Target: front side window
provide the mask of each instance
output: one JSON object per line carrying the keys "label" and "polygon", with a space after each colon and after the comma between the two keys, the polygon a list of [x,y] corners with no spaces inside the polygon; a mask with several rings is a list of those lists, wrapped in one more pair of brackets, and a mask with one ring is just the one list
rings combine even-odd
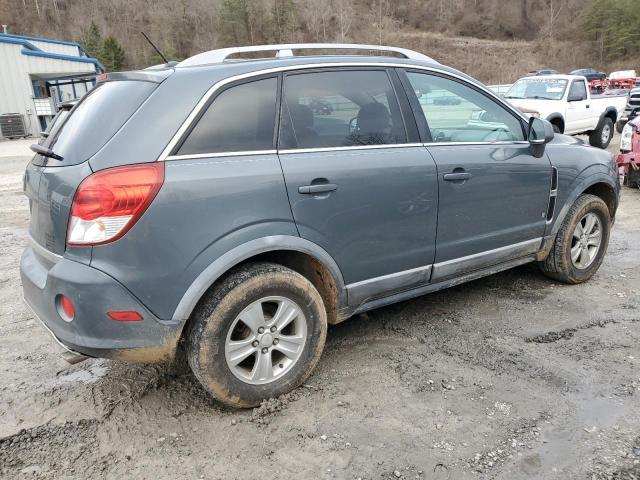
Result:
{"label": "front side window", "polygon": [[584,81],[580,80],[573,82],[570,89],[569,94],[569,99],[574,101],[579,100],[586,100],[587,94],[586,85]]}
{"label": "front side window", "polygon": [[407,137],[395,93],[386,71],[362,71],[347,70],[343,71],[318,72],[287,75],[285,78],[279,148],[312,148],[379,145],[406,143]]}
{"label": "front side window", "polygon": [[462,83],[436,75],[412,72],[407,73],[410,84],[417,97],[428,124],[433,142],[477,142],[520,141],[524,140],[524,133],[521,121],[512,113],[482,93]]}
{"label": "front side window", "polygon": [[277,79],[274,77],[233,86],[221,92],[212,102],[183,142],[178,151],[177,155],[185,155],[262,150],[273,150],[273,143],[276,114],[276,105]]}

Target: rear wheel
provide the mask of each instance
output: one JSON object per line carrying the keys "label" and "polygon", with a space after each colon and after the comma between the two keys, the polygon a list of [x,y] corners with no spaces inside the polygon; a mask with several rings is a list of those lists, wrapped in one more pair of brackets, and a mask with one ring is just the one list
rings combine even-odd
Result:
{"label": "rear wheel", "polygon": [[578,198],[567,214],[557,234],[552,248],[547,258],[538,265],[547,276],[564,283],[575,284],[584,282],[590,279],[600,267],[607,249],[611,226],[610,214],[607,206],[601,198],[586,193]]}
{"label": "rear wheel", "polygon": [[232,273],[207,295],[194,315],[187,338],[187,357],[193,372],[204,387],[216,398],[226,404],[237,407],[255,407],[264,399],[281,395],[300,385],[309,375],[319,360],[326,339],[327,319],[322,298],[311,282],[296,272],[277,264],[253,263],[242,267]]}
{"label": "rear wheel", "polygon": [[621,134],[623,131],[624,127],[626,124],[626,122],[621,121],[617,121],[619,122],[616,122],[616,129],[617,133]]}
{"label": "rear wheel", "polygon": [[606,117],[599,125],[596,129],[591,132],[589,136],[589,142],[592,146],[603,149],[607,148],[613,137],[613,122],[610,117]]}

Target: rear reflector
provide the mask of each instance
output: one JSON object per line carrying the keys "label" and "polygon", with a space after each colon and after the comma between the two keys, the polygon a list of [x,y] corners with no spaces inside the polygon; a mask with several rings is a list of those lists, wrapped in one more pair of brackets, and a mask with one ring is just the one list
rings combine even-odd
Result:
{"label": "rear reflector", "polygon": [[76,191],[71,210],[67,236],[67,245],[97,245],[112,242],[123,236],[136,222],[156,196],[164,181],[164,162],[118,167],[100,171],[87,177],[80,185]]}
{"label": "rear reflector", "polygon": [[143,317],[139,313],[135,311],[111,311],[106,313],[112,320],[119,321],[142,321]]}
{"label": "rear reflector", "polygon": [[56,305],[58,313],[63,320],[70,322],[74,319],[75,313],[75,308],[73,304],[69,298],[64,295],[58,295],[56,298]]}

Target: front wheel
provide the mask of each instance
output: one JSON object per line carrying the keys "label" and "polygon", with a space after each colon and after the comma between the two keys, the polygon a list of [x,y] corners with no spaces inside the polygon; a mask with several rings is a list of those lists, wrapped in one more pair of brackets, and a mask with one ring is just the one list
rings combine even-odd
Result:
{"label": "front wheel", "polygon": [[607,249],[611,227],[611,218],[606,204],[601,198],[588,194],[583,194],[576,201],[567,214],[557,234],[552,248],[547,258],[539,264],[542,271],[549,277],[564,283],[577,284],[589,280],[598,270],[602,262]]}
{"label": "front wheel", "polygon": [[614,129],[613,122],[610,118],[607,117],[601,122],[597,128],[590,133],[589,137],[589,141],[590,145],[598,148],[605,149],[607,148],[613,137],[613,133]]}
{"label": "front wheel", "polygon": [[206,296],[192,319],[187,337],[187,357],[194,374],[209,393],[227,405],[244,408],[258,405],[262,400],[283,394],[297,387],[308,377],[320,358],[324,346],[327,329],[327,318],[322,298],[311,282],[301,275],[281,265],[268,263],[255,263],[245,265],[232,273]]}

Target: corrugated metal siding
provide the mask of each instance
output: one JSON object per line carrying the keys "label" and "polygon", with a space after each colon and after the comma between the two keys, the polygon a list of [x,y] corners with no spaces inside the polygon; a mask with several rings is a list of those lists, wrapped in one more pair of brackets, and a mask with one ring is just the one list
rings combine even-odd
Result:
{"label": "corrugated metal siding", "polygon": [[80,54],[78,47],[75,46],[59,44],[47,42],[34,41],[30,41],[30,43],[37,47],[46,52],[68,55],[79,56]]}
{"label": "corrugated metal siding", "polygon": [[[68,75],[82,73],[94,73],[94,64],[88,63],[74,62],[22,55],[21,51],[23,47],[19,45],[0,43],[0,98],[0,113],[19,113],[25,116],[25,122],[34,136],[39,134],[40,128],[32,99],[33,93],[30,74],[61,75]],[[31,109],[31,115],[27,115],[27,109]]]}

